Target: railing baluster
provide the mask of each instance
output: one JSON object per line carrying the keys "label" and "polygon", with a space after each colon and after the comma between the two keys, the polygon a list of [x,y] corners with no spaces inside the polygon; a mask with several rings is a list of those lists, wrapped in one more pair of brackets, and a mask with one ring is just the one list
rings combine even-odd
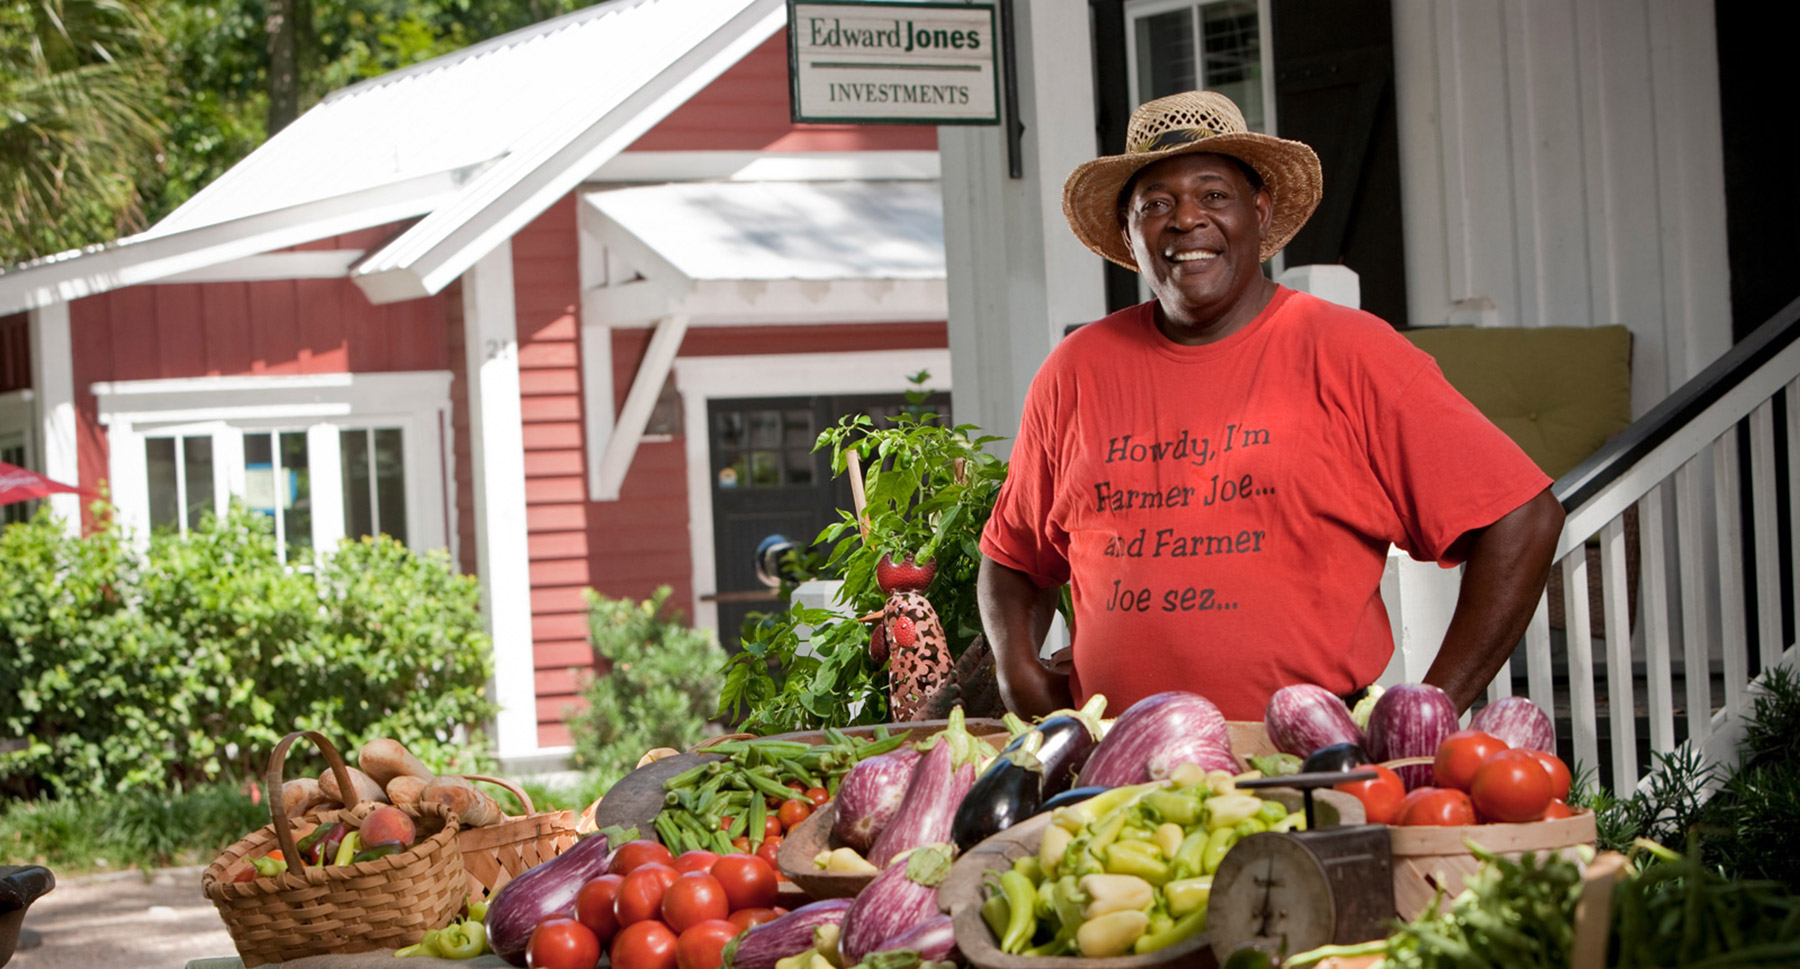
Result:
{"label": "railing baluster", "polygon": [[1601,530],[1601,578],[1604,627],[1608,660],[1607,672],[1613,764],[1613,790],[1620,791],[1635,789],[1638,778],[1636,755],[1636,710],[1629,608],[1624,520],[1622,516],[1607,523]]}
{"label": "railing baluster", "polygon": [[1705,510],[1701,503],[1702,477],[1702,458],[1696,457],[1684,463],[1674,477],[1675,485],[1680,595],[1682,606],[1682,646],[1684,654],[1689,741],[1697,746],[1704,743],[1711,731],[1712,705],[1708,630],[1713,628],[1709,596],[1706,585],[1706,557],[1702,547]]}
{"label": "railing baluster", "polygon": [[1543,710],[1552,713],[1556,710],[1547,595],[1541,595],[1526,631],[1526,648],[1528,688],[1530,699]]}
{"label": "railing baluster", "polygon": [[1571,728],[1574,758],[1580,764],[1600,769],[1593,673],[1592,640],[1588,594],[1586,549],[1584,545],[1579,545],[1563,559],[1565,619],[1569,675]]}
{"label": "railing baluster", "polygon": [[1766,399],[1750,414],[1751,448],[1752,520],[1756,570],[1755,583],[1758,623],[1759,669],[1767,669],[1778,661],[1784,650],[1779,588],[1780,584],[1777,501],[1776,497],[1773,399]]}
{"label": "railing baluster", "polygon": [[1489,683],[1487,690],[1487,698],[1488,702],[1512,695],[1512,682],[1511,663],[1510,659],[1503,663]]}
{"label": "railing baluster", "polygon": [[1665,485],[1660,484],[1650,490],[1639,506],[1640,558],[1639,609],[1644,625],[1646,649],[1646,688],[1649,710],[1648,726],[1653,751],[1668,752],[1675,746],[1671,669],[1670,626],[1668,605],[1670,588],[1667,568],[1663,498]]}
{"label": "railing baluster", "polygon": [[1747,685],[1747,634],[1743,600],[1742,531],[1740,515],[1738,453],[1735,427],[1729,429],[1713,443],[1714,478],[1717,538],[1717,568],[1719,577],[1720,643],[1723,659],[1725,710],[1732,715],[1742,709]]}
{"label": "railing baluster", "polygon": [[[1788,537],[1790,550],[1800,550],[1800,377],[1785,386],[1788,493],[1790,516],[1790,532]],[[1796,622],[1800,622],[1800,581],[1793,581],[1792,586],[1793,601],[1790,606]]]}

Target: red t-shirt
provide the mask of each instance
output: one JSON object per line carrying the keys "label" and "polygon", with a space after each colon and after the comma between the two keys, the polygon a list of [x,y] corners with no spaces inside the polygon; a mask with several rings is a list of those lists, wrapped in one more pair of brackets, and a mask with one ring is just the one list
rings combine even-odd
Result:
{"label": "red t-shirt", "polygon": [[1377,679],[1394,647],[1379,585],[1390,542],[1422,560],[1454,565],[1447,550],[1460,535],[1494,522],[1544,490],[1551,482],[1520,449],[1447,383],[1433,360],[1374,316],[1281,287],[1264,311],[1243,329],[1213,344],[1190,347],[1171,342],[1156,328],[1149,302],[1077,330],[1054,349],[1030,386],[1008,476],[980,543],[984,554],[1046,586],[1071,583],[1075,615],[1073,690],[1077,704],[1100,692],[1114,714],[1141,697],[1174,688],[1211,698],[1230,719],[1261,720],[1268,697],[1283,685],[1307,681],[1345,695]]}

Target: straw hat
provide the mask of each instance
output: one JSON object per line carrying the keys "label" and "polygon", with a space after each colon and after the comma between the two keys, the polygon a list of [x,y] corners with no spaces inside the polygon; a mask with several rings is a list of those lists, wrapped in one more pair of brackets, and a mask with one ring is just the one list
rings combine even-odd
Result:
{"label": "straw hat", "polygon": [[1248,130],[1238,107],[1225,95],[1212,91],[1190,91],[1150,101],[1135,109],[1128,122],[1125,154],[1100,157],[1077,168],[1065,182],[1062,206],[1074,234],[1091,250],[1119,265],[1136,270],[1135,260],[1122,235],[1118,215],[1119,193],[1138,170],[1163,159],[1187,153],[1215,153],[1240,159],[1259,174],[1274,203],[1272,223],[1261,244],[1260,259],[1267,261],[1293,238],[1315,209],[1322,195],[1321,169],[1317,156],[1306,144]]}

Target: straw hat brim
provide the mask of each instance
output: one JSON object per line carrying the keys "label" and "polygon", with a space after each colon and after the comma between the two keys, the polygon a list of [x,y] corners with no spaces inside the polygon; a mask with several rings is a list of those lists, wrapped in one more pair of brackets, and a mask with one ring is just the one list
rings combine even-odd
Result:
{"label": "straw hat brim", "polygon": [[1261,177],[1275,205],[1270,227],[1261,244],[1260,261],[1265,261],[1284,248],[1316,209],[1322,195],[1322,176],[1318,157],[1307,144],[1255,132],[1218,135],[1161,150],[1105,156],[1081,165],[1066,179],[1063,196],[1064,213],[1075,235],[1091,250],[1126,269],[1138,270],[1135,260],[1123,237],[1117,214],[1118,195],[1133,175],[1146,166],[1177,155],[1207,153],[1231,156],[1249,164]]}

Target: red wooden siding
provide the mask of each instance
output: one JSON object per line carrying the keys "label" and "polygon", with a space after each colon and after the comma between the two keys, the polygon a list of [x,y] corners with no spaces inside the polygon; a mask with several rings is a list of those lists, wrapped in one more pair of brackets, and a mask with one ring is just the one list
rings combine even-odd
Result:
{"label": "red wooden siding", "polygon": [[936,150],[936,127],[932,125],[801,125],[790,121],[787,43],[785,30],[761,45],[626,149],[640,151],[701,150],[801,151],[904,150]]}
{"label": "red wooden siding", "polygon": [[0,394],[30,388],[32,384],[30,353],[30,327],[28,313],[17,313],[0,317]]}

